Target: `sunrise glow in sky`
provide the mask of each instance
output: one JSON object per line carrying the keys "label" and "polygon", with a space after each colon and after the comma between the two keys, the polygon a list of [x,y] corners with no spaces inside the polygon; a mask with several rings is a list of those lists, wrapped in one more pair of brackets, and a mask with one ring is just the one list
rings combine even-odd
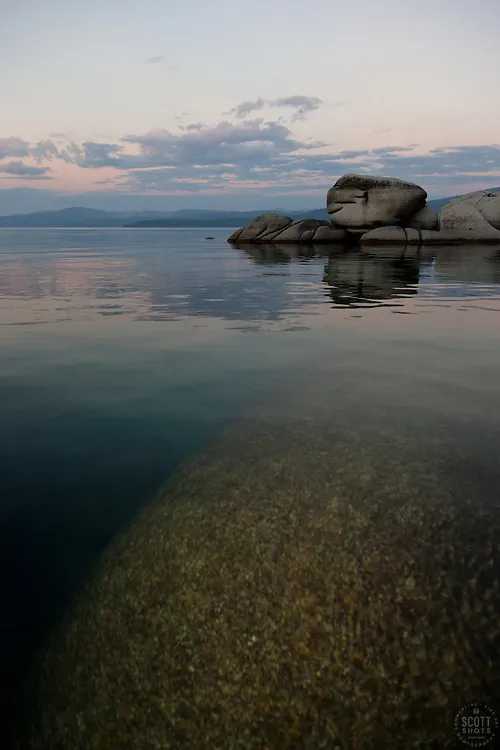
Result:
{"label": "sunrise glow in sky", "polygon": [[343,172],[391,175],[415,181],[435,197],[500,185],[499,0],[385,0],[379,3],[368,0],[211,0],[140,0],[5,0],[0,5],[0,214],[81,205],[110,209],[242,208],[310,208],[324,205],[326,191]]}

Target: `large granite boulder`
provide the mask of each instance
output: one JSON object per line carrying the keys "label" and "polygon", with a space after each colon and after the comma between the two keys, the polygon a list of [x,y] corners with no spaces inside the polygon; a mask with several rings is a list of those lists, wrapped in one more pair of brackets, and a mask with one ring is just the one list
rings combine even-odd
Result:
{"label": "large granite boulder", "polygon": [[469,243],[500,243],[500,193],[488,191],[480,191],[467,194],[453,200],[442,208],[439,217],[439,229],[433,232],[425,221],[418,223],[418,215],[414,217],[410,225],[404,228],[389,225],[374,229],[364,234],[361,238],[361,245],[373,245],[390,243],[442,245]]}
{"label": "large granite boulder", "polygon": [[500,240],[500,194],[482,192],[465,195],[452,201],[442,208],[440,215],[440,231],[458,234],[464,234],[467,239],[471,234],[477,239],[487,239],[491,238]]}
{"label": "large granite boulder", "polygon": [[[495,228],[500,230],[500,193],[491,191],[477,191],[460,196],[451,202],[454,204],[460,204],[465,203],[470,207],[477,209],[486,221]],[[447,208],[449,204],[442,209]]]}
{"label": "large granite boulder", "polygon": [[347,174],[340,178],[327,193],[327,210],[334,225],[355,233],[362,234],[377,227],[408,225],[414,215],[425,207],[427,192],[415,184],[390,177],[369,176],[352,174]]}
{"label": "large granite boulder", "polygon": [[[404,227],[386,226],[374,229],[362,235],[360,241],[362,246],[385,245],[391,244],[404,245],[422,245],[424,241],[423,238],[426,231],[410,227]],[[431,233],[434,235],[441,235],[437,231]]]}
{"label": "large granite boulder", "polygon": [[337,243],[345,241],[346,237],[345,231],[325,222],[321,222],[321,226],[316,229],[314,236],[314,243],[320,243],[324,242],[333,243]]}
{"label": "large granite boulder", "polygon": [[437,230],[439,227],[439,217],[436,211],[430,206],[426,205],[413,216],[408,224],[408,227],[420,230]]}
{"label": "large granite boulder", "polygon": [[264,213],[254,218],[244,227],[235,231],[227,240],[232,243],[238,243],[251,242],[255,243],[284,242],[302,242],[306,243],[317,242],[342,242],[345,238],[345,231],[333,226],[328,222],[309,218],[294,221],[289,217],[278,214]]}

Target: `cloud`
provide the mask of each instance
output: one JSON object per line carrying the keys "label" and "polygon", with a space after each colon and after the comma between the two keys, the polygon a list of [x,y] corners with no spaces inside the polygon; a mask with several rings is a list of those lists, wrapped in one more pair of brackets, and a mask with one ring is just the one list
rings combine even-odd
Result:
{"label": "cloud", "polygon": [[382,127],[369,131],[368,135],[381,134],[385,134],[393,131],[392,130],[391,128]]}
{"label": "cloud", "polygon": [[179,66],[171,61],[169,63],[169,57],[162,54],[160,55],[153,56],[145,60],[147,65],[156,65],[160,63],[164,63],[166,64],[161,66],[164,67],[168,70],[178,70]]}
{"label": "cloud", "polygon": [[323,104],[322,100],[316,97],[298,96],[292,96],[274,100],[270,103],[272,107],[290,107],[296,109],[296,111],[292,119],[295,120],[305,120],[308,114],[318,109]]}
{"label": "cloud", "polygon": [[30,166],[25,164],[19,160],[13,160],[9,162],[0,164],[0,174],[3,174],[28,179],[53,179],[50,175],[51,169],[47,168]]}
{"label": "cloud", "polygon": [[178,164],[203,165],[225,163],[261,163],[278,154],[295,151],[303,146],[301,142],[294,139],[290,130],[282,124],[258,118],[235,124],[227,121],[222,121],[212,126],[197,126],[193,131],[187,128],[185,133],[173,134],[166,130],[156,131],[143,135],[130,135],[123,139],[127,143],[134,144],[139,147],[142,158],[148,160],[151,166],[174,166]]}
{"label": "cloud", "polygon": [[391,175],[419,183],[434,193],[451,194],[454,184],[489,186],[500,184],[500,146],[492,145],[435,149],[425,154],[417,154],[412,147],[397,146],[372,149],[347,150],[334,153],[321,153],[316,146],[296,141],[285,126],[254,120],[237,126],[226,123],[176,136],[164,133],[142,136],[129,136],[127,140],[140,146],[140,154],[134,157],[134,165],[118,176],[115,183],[136,191],[177,191],[194,192],[243,190],[248,191],[324,191],[342,174],[349,172]]}
{"label": "cloud", "polygon": [[59,151],[56,145],[50,140],[40,141],[32,146],[26,141],[20,138],[14,137],[0,138],[0,160],[7,158],[32,157],[38,162],[45,160],[51,160],[58,157]]}
{"label": "cloud", "polygon": [[406,150],[397,151],[393,148],[390,152],[381,155],[383,167],[392,171],[397,170],[404,174],[408,174],[415,178],[428,178],[438,175],[445,177],[482,173],[500,172],[500,145],[479,145],[475,146],[442,147],[430,150],[427,154],[415,154],[412,147],[408,146]]}
{"label": "cloud", "polygon": [[320,98],[300,95],[295,96],[285,97],[272,100],[266,100],[259,98],[253,101],[248,100],[241,103],[224,114],[232,114],[239,119],[243,119],[252,113],[267,108],[291,108],[296,110],[291,121],[304,120],[308,114],[318,109],[324,103]]}
{"label": "cloud", "polygon": [[234,114],[236,117],[241,119],[247,116],[253,112],[264,109],[266,106],[266,101],[261,98],[254,101],[245,101],[238,105],[234,108],[222,114]]}
{"label": "cloud", "polygon": [[49,140],[39,142],[29,150],[30,155],[34,158],[37,163],[47,160],[51,161],[59,157],[59,149],[53,141]]}
{"label": "cloud", "polygon": [[254,166],[265,166],[282,155],[302,149],[310,150],[316,148],[317,144],[299,141],[293,138],[291,131],[284,124],[260,119],[255,119],[237,123],[222,121],[212,126],[196,123],[176,133],[163,129],[141,134],[127,135],[118,143],[87,141],[80,144],[73,142],[67,144],[58,151],[58,158],[86,169],[97,169],[103,167],[111,167],[122,170],[150,169],[158,167],[195,170],[201,166],[227,164]]}
{"label": "cloud", "polygon": [[400,152],[406,152],[412,147],[408,146],[401,147],[395,146],[389,146],[387,147],[380,147],[373,149],[371,149],[369,153],[376,156],[379,155],[385,155],[396,154]]}
{"label": "cloud", "polygon": [[[0,158],[17,158],[16,154],[32,158],[34,166],[16,160],[5,162],[2,174],[35,179],[50,179],[48,165],[59,160],[86,170],[113,169],[115,175],[102,181],[110,190],[112,185],[124,191],[175,194],[231,192],[283,191],[324,192],[342,173],[353,172],[393,176],[419,183],[436,194],[446,195],[454,192],[454,185],[493,186],[500,183],[500,145],[439,147],[420,154],[418,144],[386,146],[335,151],[324,142],[298,138],[289,126],[280,119],[266,119],[262,116],[246,119],[224,119],[213,124],[193,122],[171,130],[163,129],[125,135],[116,141],[112,139],[76,141],[66,140],[58,145],[49,139],[30,144],[20,138],[0,139]],[[320,105],[318,99],[295,96],[272,101],[291,108],[299,115],[302,107],[309,111]],[[267,105],[262,99],[238,105],[247,111]]]}
{"label": "cloud", "polygon": [[22,157],[29,156],[30,152],[30,144],[21,138],[11,137],[8,138],[0,138],[0,160],[9,157]]}
{"label": "cloud", "polygon": [[122,158],[124,147],[118,144],[90,141],[86,141],[81,144],[70,142],[58,151],[58,158],[69,164],[74,164],[82,168],[98,168],[110,166],[116,168],[129,168],[134,167],[135,157],[126,158]]}

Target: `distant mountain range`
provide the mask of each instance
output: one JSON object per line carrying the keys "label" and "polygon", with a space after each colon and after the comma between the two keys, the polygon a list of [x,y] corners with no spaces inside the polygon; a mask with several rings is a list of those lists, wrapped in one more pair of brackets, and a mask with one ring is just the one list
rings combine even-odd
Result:
{"label": "distant mountain range", "polygon": [[88,228],[121,227],[130,222],[165,218],[170,216],[170,212],[157,212],[149,211],[132,213],[110,212],[82,207],[73,207],[55,211],[44,211],[25,214],[16,214],[5,216],[0,216],[0,227],[51,228]]}
{"label": "distant mountain range", "polygon": [[[181,210],[170,212],[154,212],[118,213],[80,207],[73,207],[62,210],[0,216],[0,227],[21,228],[70,228],[167,227],[225,227],[230,228],[244,225],[257,215],[270,209],[247,211]],[[280,208],[279,212],[295,218],[308,217],[330,220],[325,208],[321,209],[287,212]]]}
{"label": "distant mountain range", "polygon": [[[181,210],[177,211],[167,218],[153,219],[134,221],[125,226],[137,228],[176,227],[223,227],[230,228],[243,226],[260,213],[269,212],[269,208],[259,211],[234,211],[198,210]],[[314,218],[329,221],[330,217],[325,209],[312,209],[314,210],[290,211],[278,211],[294,219],[303,218]]]}
{"label": "distant mountain range", "polygon": [[[130,213],[122,212],[110,212],[82,207],[73,207],[60,210],[0,216],[0,227],[21,228],[150,228],[170,227],[175,228],[234,228],[243,226],[260,213],[273,211],[271,209],[244,211],[190,210],[186,209],[168,212],[148,211]],[[294,219],[303,218],[312,218],[329,221],[330,217],[324,207],[312,210],[290,211],[283,209],[274,209],[274,211],[289,216]],[[427,201],[437,211],[456,196]],[[500,191],[500,187],[490,189],[496,192]]]}

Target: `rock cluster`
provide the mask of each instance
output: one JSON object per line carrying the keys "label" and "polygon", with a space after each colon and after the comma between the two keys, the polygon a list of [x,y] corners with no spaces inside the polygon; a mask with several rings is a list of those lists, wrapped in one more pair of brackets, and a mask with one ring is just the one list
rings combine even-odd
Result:
{"label": "rock cluster", "polygon": [[278,214],[262,214],[253,219],[247,226],[234,232],[227,240],[233,243],[300,242],[305,243],[327,242],[336,243],[358,242],[362,245],[395,244],[428,245],[474,243],[500,243],[500,193],[485,191],[473,192],[454,199],[442,208],[439,215],[426,203],[427,192],[418,185],[391,177],[348,174],[341,177],[327,193],[327,210],[331,217],[331,222],[308,219],[294,221],[289,217]]}
{"label": "rock cluster", "polygon": [[346,232],[326,221],[311,219],[293,220],[289,217],[272,213],[265,213],[254,218],[244,228],[236,230],[229,238],[229,242],[240,243],[248,242],[257,243],[282,242],[343,242],[346,238]]}

